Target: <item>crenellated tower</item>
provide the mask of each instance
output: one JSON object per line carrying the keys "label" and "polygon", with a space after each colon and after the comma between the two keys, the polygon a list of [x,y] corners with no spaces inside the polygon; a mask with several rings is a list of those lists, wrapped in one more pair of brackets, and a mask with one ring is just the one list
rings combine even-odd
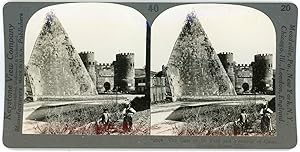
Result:
{"label": "crenellated tower", "polygon": [[254,56],[253,71],[253,88],[255,92],[268,93],[273,91],[273,66],[272,62],[273,56],[272,54],[258,54]]}
{"label": "crenellated tower", "polygon": [[235,68],[235,88],[237,93],[240,94],[247,93],[251,92],[252,88],[252,83],[253,71],[252,64],[236,64],[234,70]]}
{"label": "crenellated tower", "polygon": [[96,87],[98,92],[101,93],[109,91],[113,89],[114,85],[114,63],[98,63],[100,64],[96,64],[96,76],[97,82]]}
{"label": "crenellated tower", "polygon": [[96,76],[95,63],[96,65],[95,61],[95,57],[94,52],[80,52],[79,55],[89,74],[91,78],[95,85],[96,85]]}
{"label": "crenellated tower", "polygon": [[234,64],[235,64],[233,58],[233,53],[231,52],[222,52],[218,54],[218,56],[223,66],[227,73],[229,78],[231,81],[233,85],[234,88],[235,86],[235,79]]}
{"label": "crenellated tower", "polygon": [[116,60],[114,64],[114,84],[116,89],[117,87],[119,91],[128,92],[133,92],[135,89],[135,81],[134,76],[135,78],[134,59],[134,53],[121,53],[116,55]]}

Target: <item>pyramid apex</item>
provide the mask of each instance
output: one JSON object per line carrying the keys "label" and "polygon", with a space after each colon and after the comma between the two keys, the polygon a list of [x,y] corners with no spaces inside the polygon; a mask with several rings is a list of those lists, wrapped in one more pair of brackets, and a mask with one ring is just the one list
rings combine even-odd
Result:
{"label": "pyramid apex", "polygon": [[52,23],[55,17],[56,17],[53,11],[51,11],[47,13],[46,16],[46,22],[48,23]]}
{"label": "pyramid apex", "polygon": [[191,12],[187,15],[186,20],[188,22],[193,22],[198,20],[197,16],[195,12],[196,11],[193,11]]}

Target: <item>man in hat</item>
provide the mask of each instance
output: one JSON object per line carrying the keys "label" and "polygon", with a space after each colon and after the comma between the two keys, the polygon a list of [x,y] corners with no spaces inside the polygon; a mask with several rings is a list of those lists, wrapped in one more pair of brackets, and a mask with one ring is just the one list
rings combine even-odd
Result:
{"label": "man in hat", "polygon": [[[103,112],[100,117],[100,118],[97,122],[97,132],[102,131],[103,131],[107,132],[110,126],[110,116],[109,112],[107,108],[106,107],[103,111]],[[101,126],[102,123],[102,128]]]}

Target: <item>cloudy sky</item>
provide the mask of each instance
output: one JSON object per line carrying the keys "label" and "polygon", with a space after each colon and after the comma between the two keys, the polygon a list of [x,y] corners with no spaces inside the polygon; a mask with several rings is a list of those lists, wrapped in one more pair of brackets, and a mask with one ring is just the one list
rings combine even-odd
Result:
{"label": "cloudy sky", "polygon": [[151,53],[151,70],[157,71],[161,70],[161,65],[166,65],[167,63],[175,42],[184,24],[186,16],[193,11],[195,12],[213,46],[217,53],[222,52],[230,52],[234,53],[234,59],[237,63],[244,64],[248,64],[254,60],[254,55],[262,53],[272,53],[274,66],[275,68],[276,41],[275,30],[271,21],[265,14],[255,9],[238,5],[220,4],[192,4],[188,5],[185,5],[174,7],[165,11],[156,18],[152,26]]}
{"label": "cloudy sky", "polygon": [[100,4],[92,3],[73,3],[71,4],[63,4],[51,6],[42,9],[35,13],[29,21],[26,29],[25,40],[25,64],[27,64],[36,39],[45,21],[45,16],[48,12],[53,11],[60,21],[69,36],[71,41],[78,53],[82,51],[94,51],[96,60],[101,63],[110,63],[115,60],[115,54],[120,53],[135,53],[135,68],[141,68],[145,66],[146,30],[146,19],[137,11],[129,7],[116,4],[108,4],[104,3]]}

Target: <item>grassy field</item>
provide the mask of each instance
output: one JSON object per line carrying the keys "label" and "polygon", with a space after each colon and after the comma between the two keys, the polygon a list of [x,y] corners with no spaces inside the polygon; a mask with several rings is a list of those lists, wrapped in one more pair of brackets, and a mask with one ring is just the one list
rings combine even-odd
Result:
{"label": "grassy field", "polygon": [[259,112],[263,105],[249,104],[245,104],[243,105],[213,105],[198,107],[200,108],[186,109],[184,110],[183,115],[184,116],[182,121],[186,122],[185,125],[179,126],[174,126],[173,129],[176,134],[184,136],[192,135],[193,136],[230,136],[234,135],[234,121],[238,120],[241,109],[246,109],[248,116],[249,124],[248,122],[247,132],[243,134],[238,134],[244,136],[264,136],[262,135],[275,136],[276,134],[276,115],[274,112],[272,115],[272,122],[273,130],[270,132],[262,134],[260,127],[260,116]]}
{"label": "grassy field", "polygon": [[[47,122],[42,125],[35,128],[42,134],[65,134],[88,135],[106,134],[117,135],[123,134],[138,135],[145,135],[150,134],[150,110],[146,110],[140,111],[133,115],[133,130],[130,132],[124,132],[122,129],[122,116],[121,112],[125,105],[114,102],[106,103],[107,104],[88,106],[80,105],[76,105],[68,106],[69,109],[65,112],[58,113],[57,111],[52,108],[47,111],[47,115],[42,121]],[[97,131],[96,132],[97,128],[94,122],[99,119],[100,116],[106,107],[111,115],[111,123],[109,131]]]}

